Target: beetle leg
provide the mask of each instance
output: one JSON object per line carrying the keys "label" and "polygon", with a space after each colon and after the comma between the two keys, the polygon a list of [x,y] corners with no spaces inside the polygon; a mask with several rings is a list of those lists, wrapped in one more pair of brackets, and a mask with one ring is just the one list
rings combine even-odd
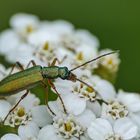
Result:
{"label": "beetle leg", "polygon": [[51,109],[48,104],[48,88],[47,84],[43,81],[41,81],[42,84],[46,91],[46,92],[45,96],[46,94],[45,102],[49,110],[52,114],[56,116],[56,115]]}
{"label": "beetle leg", "polygon": [[50,65],[51,66],[55,66],[55,65],[57,61],[59,65],[61,62],[57,59],[59,58],[54,58],[54,59]]}
{"label": "beetle leg", "polygon": [[55,65],[57,61],[59,65],[60,64],[67,58],[67,55],[66,55],[62,58],[61,62],[58,58],[54,58],[54,59],[51,64],[51,66],[55,66]]}
{"label": "beetle leg", "polygon": [[7,118],[10,114],[10,113],[14,111],[15,109],[24,98],[28,95],[29,91],[28,89],[25,93],[25,94],[22,95],[19,101],[15,104],[13,108],[10,109],[10,110],[4,119],[3,122],[4,123]]}
{"label": "beetle leg", "polygon": [[36,64],[34,60],[33,60],[29,61],[29,62],[26,67],[27,68],[29,68],[30,64],[33,64],[31,65],[36,66]]}
{"label": "beetle leg", "polygon": [[65,55],[60,62],[60,64],[64,62],[63,61],[67,58],[67,55]]}
{"label": "beetle leg", "polygon": [[11,75],[15,67],[19,68],[22,72],[24,69],[21,63],[20,62],[16,62],[12,67],[11,71],[10,71],[9,75]]}
{"label": "beetle leg", "polygon": [[67,111],[64,104],[63,99],[62,99],[60,94],[58,92],[54,84],[55,83],[51,83],[53,82],[49,79],[48,78],[48,83],[54,90],[58,96],[61,102],[65,113],[67,114]]}

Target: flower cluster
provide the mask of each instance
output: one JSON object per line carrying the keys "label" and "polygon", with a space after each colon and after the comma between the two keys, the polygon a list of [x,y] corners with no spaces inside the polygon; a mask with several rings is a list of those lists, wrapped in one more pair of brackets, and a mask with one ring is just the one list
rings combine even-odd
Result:
{"label": "flower cluster", "polygon": [[[17,134],[12,133],[8,133],[2,136],[0,140],[50,140],[48,139],[57,140],[138,140],[140,136],[140,95],[136,93],[128,93],[122,90],[116,91],[109,78],[116,76],[119,66],[120,60],[117,53],[105,57],[75,70],[74,73],[82,82],[78,81],[74,83],[70,81],[55,78],[53,82],[59,94],[59,95],[55,101],[49,101],[46,105],[40,104],[40,99],[35,94],[30,92],[25,99],[21,101],[19,105],[8,115],[3,125],[12,127],[17,129]],[[40,21],[36,16],[28,14],[16,14],[11,18],[10,23],[11,28],[1,33],[0,38],[0,54],[4,56],[7,62],[12,63],[19,61],[25,68],[30,60],[34,60],[38,65],[45,66],[49,66],[53,59],[57,58],[58,60],[56,65],[65,66],[71,69],[80,65],[98,56],[112,51],[109,49],[99,51],[99,42],[97,38],[88,31],[82,29],[76,30],[72,24],[66,21],[61,20],[53,21]],[[21,98],[25,91],[23,91],[7,97],[6,96],[0,99],[0,122],[2,123],[10,110]],[[10,68],[6,69],[1,63],[0,68],[0,81],[10,73]],[[56,92],[53,88],[50,92]],[[15,72],[19,71],[17,68]]]}

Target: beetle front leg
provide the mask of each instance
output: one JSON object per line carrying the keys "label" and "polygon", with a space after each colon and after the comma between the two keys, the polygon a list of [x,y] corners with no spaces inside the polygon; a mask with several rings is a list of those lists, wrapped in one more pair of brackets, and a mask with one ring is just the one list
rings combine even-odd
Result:
{"label": "beetle front leg", "polygon": [[56,115],[51,109],[48,104],[48,88],[47,84],[43,81],[41,81],[42,84],[46,91],[46,92],[45,96],[46,94],[45,102],[50,112],[51,112],[55,117]]}
{"label": "beetle front leg", "polygon": [[15,109],[24,98],[28,95],[29,91],[28,89],[25,93],[25,94],[22,95],[19,101],[15,104],[13,108],[10,109],[10,110],[4,119],[3,122],[4,123],[9,115],[11,115],[9,114],[15,110]]}
{"label": "beetle front leg", "polygon": [[62,58],[61,62],[58,58],[54,58],[54,59],[50,65],[51,66],[55,66],[55,65],[57,61],[59,65],[60,64],[67,58],[67,55],[66,55]]}
{"label": "beetle front leg", "polygon": [[54,58],[54,59],[50,65],[51,66],[55,66],[55,65],[57,61],[59,65],[61,62],[57,59],[59,58]]}
{"label": "beetle front leg", "polygon": [[48,83],[54,90],[58,96],[61,102],[65,113],[67,114],[67,111],[64,104],[63,99],[62,99],[60,94],[58,92],[54,84],[55,83],[51,83],[53,82],[49,79],[48,78]]}

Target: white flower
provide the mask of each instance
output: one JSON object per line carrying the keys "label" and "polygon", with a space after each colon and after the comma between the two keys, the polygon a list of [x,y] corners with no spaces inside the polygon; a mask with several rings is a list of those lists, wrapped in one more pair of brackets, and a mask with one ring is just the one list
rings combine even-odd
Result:
{"label": "white flower", "polygon": [[[31,113],[31,109],[39,104],[40,101],[39,100],[34,94],[30,94],[30,92],[25,99],[23,99],[20,103],[9,115],[5,122],[5,125],[11,125],[9,126],[13,127],[21,125],[26,125],[29,121],[33,120],[32,114]],[[24,92],[24,91],[17,94],[13,95],[9,97],[7,97],[7,102],[8,100],[10,104],[11,103],[12,106],[16,106],[14,105],[20,100],[22,95],[26,93]],[[11,106],[10,110],[12,108]],[[8,113],[7,111],[7,113],[6,116]]]}
{"label": "white flower", "polygon": [[126,118],[117,120],[114,124],[113,127],[110,123],[110,122],[104,119],[99,118],[97,119],[93,122],[91,124],[89,128],[88,129],[88,134],[91,139],[96,140],[131,140],[131,139],[136,137],[137,133],[137,128],[130,120]]}
{"label": "white flower", "polygon": [[70,139],[72,137],[77,137],[77,138],[84,133],[84,130],[80,124],[78,124],[72,115],[68,116],[62,116],[61,118],[57,117],[54,117],[54,120],[53,125],[56,130],[56,135],[57,135],[65,139]]}
{"label": "white flower", "polygon": [[[116,54],[112,54],[102,58],[98,61],[98,65],[100,65],[106,68],[110,71],[113,72],[117,72],[119,67],[120,62],[119,55],[118,53],[114,53]],[[102,50],[98,53],[101,55],[105,54],[109,52],[112,52],[112,50],[108,49],[104,49],[106,50]]]}
{"label": "white flower", "polygon": [[19,13],[20,14],[16,14],[13,16],[12,17],[10,20],[10,24],[17,32],[18,33],[22,36],[24,37],[29,33],[30,33],[36,29],[38,27],[39,21],[38,17],[34,15],[29,14]]}
{"label": "white flower", "polygon": [[[121,90],[120,90],[118,95],[115,96],[114,99],[110,99],[110,100],[107,105],[106,103],[105,105],[105,102],[102,106],[102,117],[105,118],[109,119],[111,122],[115,122],[113,121],[121,118],[128,117],[133,121],[135,122],[136,121],[135,118],[140,119],[139,115],[140,109],[140,96],[138,94],[132,93],[126,93]],[[136,117],[133,117],[134,116]]]}
{"label": "white flower", "polygon": [[27,112],[25,108],[21,106],[17,106],[19,107],[16,107],[16,109],[10,113],[5,122],[4,125],[8,125],[12,127],[15,127],[21,125],[25,125],[30,121],[32,120],[32,117],[30,112]]}
{"label": "white flower", "polygon": [[67,34],[63,36],[62,36],[61,40],[60,40],[63,46],[68,48],[69,49],[73,51],[74,50],[78,47],[82,46],[80,45],[85,45],[93,47],[93,49],[94,51],[94,48],[98,48],[99,44],[99,42],[97,38],[88,31],[86,30],[82,30],[83,29],[79,30],[75,30],[77,31],[70,33],[72,34]]}
{"label": "white flower", "polygon": [[[86,62],[94,58],[96,58],[97,54],[97,48],[92,46],[88,46],[87,44],[82,44],[80,47],[76,48],[76,52],[73,63],[72,64],[73,66],[77,66],[84,63],[85,62]],[[92,71],[93,69],[97,67],[96,64],[96,62],[91,62],[93,63],[89,63],[89,64],[84,66],[83,68],[88,69]]]}
{"label": "white flower", "polygon": [[[107,102],[114,98],[114,97],[116,94],[116,92],[112,84],[107,81],[102,79],[97,76],[92,76],[90,72],[88,71],[82,70],[78,70],[77,72],[76,70],[76,75],[77,75],[79,79],[81,79],[93,87],[93,89],[79,82],[77,82],[73,84],[72,82],[68,82],[66,81],[64,85],[60,80],[58,80],[55,82],[56,86],[64,101],[66,108],[76,115],[78,115],[74,113],[78,113],[78,114],[82,113],[85,109],[86,107],[90,109],[98,116],[100,116],[101,112],[101,107],[98,101],[99,100],[102,102]],[[78,101],[78,105],[77,103]]]}
{"label": "white flower", "polygon": [[[66,139],[71,139],[75,138],[75,140],[78,140],[80,136],[81,137],[85,137],[86,140],[86,136],[83,136],[86,134],[86,130],[91,122],[95,120],[95,116],[93,112],[90,110],[85,110],[82,114],[75,116],[74,115],[70,113],[71,114],[64,114],[62,110],[60,109],[62,108],[60,102],[52,101],[54,102],[49,102],[49,105],[51,109],[55,114],[56,116],[53,117],[53,124],[51,125],[47,125],[40,130],[38,138],[40,140],[48,139],[50,138],[54,140],[57,139],[61,140]],[[69,110],[66,111],[69,112]]]}

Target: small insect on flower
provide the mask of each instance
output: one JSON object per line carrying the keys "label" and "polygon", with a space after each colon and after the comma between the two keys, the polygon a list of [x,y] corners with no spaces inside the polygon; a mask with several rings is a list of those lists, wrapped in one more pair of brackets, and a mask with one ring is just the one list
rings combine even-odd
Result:
{"label": "small insect on flower", "polygon": [[[36,65],[36,64],[32,59],[27,66],[27,69],[24,69],[22,65],[18,62],[14,65],[9,75],[1,81],[0,82],[0,96],[7,96],[15,94],[19,92],[19,91],[26,90],[25,94],[21,96],[20,100],[16,103],[16,104],[9,112],[3,121],[4,123],[8,116],[18,105],[28,94],[30,89],[39,84],[41,84],[45,89],[47,93],[48,91],[48,87],[45,81],[46,78],[48,82],[48,83],[54,90],[58,96],[61,102],[65,113],[67,113],[67,112],[62,99],[55,86],[51,80],[54,79],[60,78],[64,80],[69,80],[73,82],[79,81],[80,82],[84,84],[90,88],[93,89],[92,86],[91,86],[85,82],[77,78],[77,76],[71,72],[77,69],[98,59],[111,54],[117,53],[117,51],[113,52],[112,52],[104,54],[82,64],[70,70],[66,67],[63,67],[55,66],[56,61],[60,62],[59,61],[56,57],[53,61],[48,67],[43,67],[39,65]],[[12,74],[12,73],[16,65],[22,71]],[[30,64],[34,65],[32,66],[34,67],[29,68]],[[46,97],[46,102],[47,104],[48,100]],[[49,106],[48,107],[49,109]]]}

